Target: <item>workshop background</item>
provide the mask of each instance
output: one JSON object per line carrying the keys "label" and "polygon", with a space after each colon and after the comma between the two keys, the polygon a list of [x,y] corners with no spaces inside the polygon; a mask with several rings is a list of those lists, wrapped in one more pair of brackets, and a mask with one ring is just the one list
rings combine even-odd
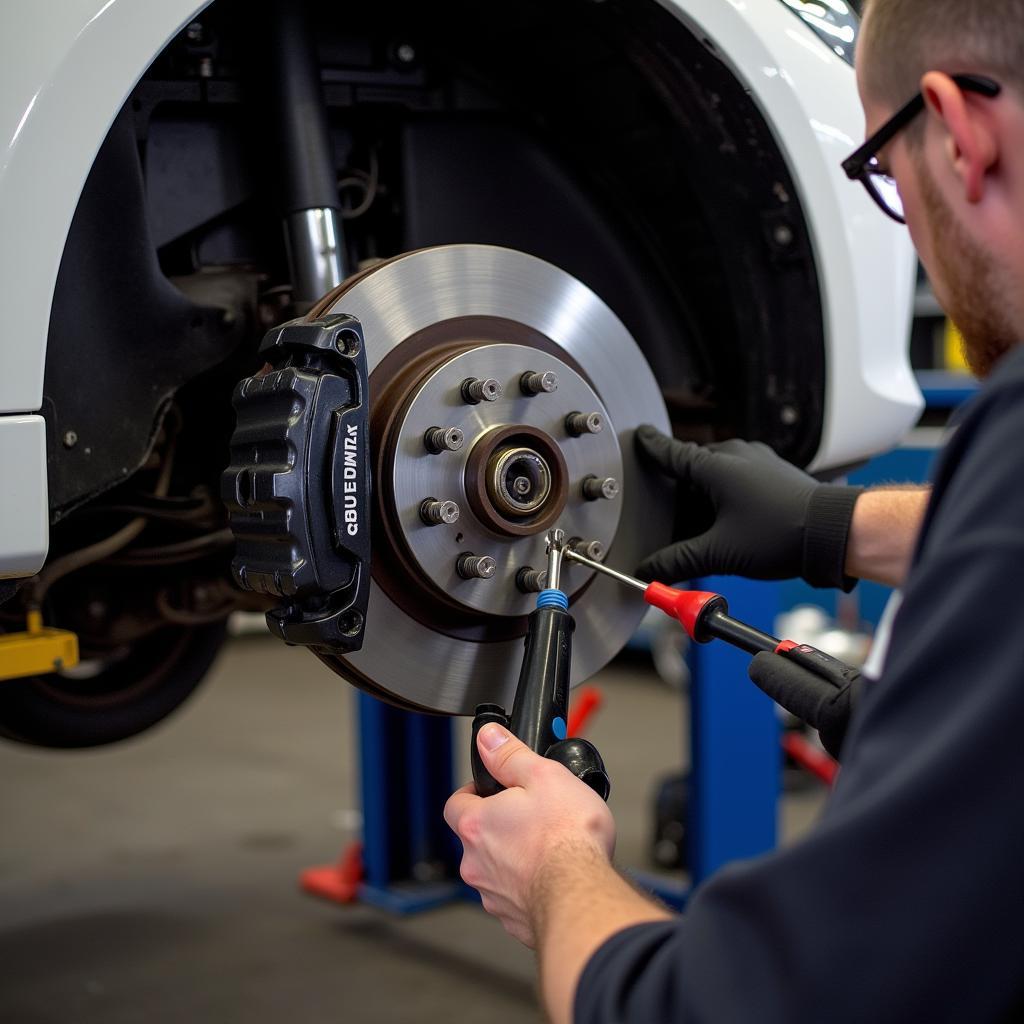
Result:
{"label": "workshop background", "polygon": [[[549,260],[540,293],[596,295],[629,344],[605,391],[628,405],[626,391],[656,382],[670,409],[642,409],[698,440],[755,434],[805,466],[825,442],[827,355],[860,372],[860,330],[878,342],[903,313],[878,310],[899,293],[910,252],[859,193],[836,203],[824,175],[853,144],[852,22],[799,0],[752,6],[734,31],[745,46],[783,28],[796,66],[847,85],[836,121],[787,120],[786,67],[760,66],[763,110],[706,38],[656,3],[525,2],[502,21],[470,2],[426,8],[401,0],[351,13],[313,1],[322,28],[315,51],[287,2],[269,5],[281,20],[264,38],[302,43],[256,50],[234,0],[222,0],[201,20],[183,22],[144,75],[89,153],[86,187],[59,235],[60,276],[30,283],[55,300],[37,430],[48,439],[50,554],[65,575],[33,580],[37,604],[4,603],[0,632],[32,659],[52,627],[74,627],[86,642],[83,671],[51,675],[52,658],[28,686],[11,678],[0,732],[33,742],[86,746],[160,720],[205,672],[228,608],[259,606],[226,581],[231,536],[217,490],[232,429],[230,396],[266,331],[308,309],[352,273],[368,291],[387,257],[422,247],[442,267],[447,243],[474,243],[463,285],[493,245]],[[232,611],[227,641],[194,694],[157,726],[110,745],[64,751],[0,742],[0,1022],[4,1024],[383,1021],[540,1022],[533,955],[508,938],[457,878],[458,845],[439,817],[445,797],[469,778],[469,721],[400,710],[354,688],[326,663],[271,636],[261,612]],[[620,867],[673,907],[720,865],[794,841],[815,822],[837,769],[812,732],[782,714],[746,680],[746,657],[721,645],[693,648],[675,623],[650,612],[619,657],[574,692],[567,730],[595,742],[610,772]],[[911,359],[928,407],[903,445],[863,463],[875,429],[893,438],[908,402],[851,387],[842,416],[830,407],[832,466],[858,463],[853,482],[924,480],[951,411],[972,393],[955,337],[921,276],[916,294]],[[873,585],[839,597],[800,586],[720,579],[697,582],[727,595],[734,615],[859,664],[889,595]],[[268,183],[279,174],[300,194],[309,184],[288,160],[314,139],[329,200],[305,198],[283,217]],[[108,651],[95,637],[113,645],[111,700],[180,670],[179,692],[104,724]],[[159,536],[72,566],[113,521],[130,533],[137,515]],[[242,101],[252,80],[275,84],[255,131]],[[365,687],[416,705],[417,679],[382,679]],[[461,450],[449,429],[414,450],[421,462]],[[442,502],[426,493],[422,525],[451,526]],[[235,528],[250,497],[241,484],[260,457],[234,474]],[[804,193],[816,196],[821,252],[814,254]],[[326,225],[338,240],[333,266],[312,236]],[[460,415],[487,415],[482,380]],[[586,379],[568,363],[559,375],[591,400]],[[521,269],[529,260],[494,248],[495,267]],[[851,260],[843,230],[859,217],[859,247]],[[135,644],[102,634],[114,613]],[[0,296],[8,313],[50,305]],[[15,134],[33,140],[33,97]],[[96,400],[82,367],[119,401]],[[792,153],[768,114],[799,135]],[[315,107],[307,137],[291,110]],[[544,408],[543,384],[515,399]],[[590,623],[592,646],[619,647]],[[524,315],[513,340],[537,340]],[[842,305],[870,296],[860,320]],[[167,633],[200,641],[160,647]],[[634,458],[609,444],[606,463]],[[538,320],[565,312],[553,298]],[[0,602],[18,596],[0,579]],[[524,608],[534,595],[506,590]],[[857,418],[865,437],[840,429]],[[118,2],[95,16],[122,17]],[[830,107],[815,88],[802,98]],[[30,409],[20,398],[0,413]]]}

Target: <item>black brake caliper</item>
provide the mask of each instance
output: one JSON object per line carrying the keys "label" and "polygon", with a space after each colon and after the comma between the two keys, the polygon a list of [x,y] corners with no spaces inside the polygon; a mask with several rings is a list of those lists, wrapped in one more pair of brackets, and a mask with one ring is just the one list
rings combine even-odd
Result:
{"label": "black brake caliper", "polygon": [[361,325],[353,316],[333,314],[311,322],[293,321],[272,330],[259,347],[271,368],[238,383],[232,398],[238,422],[231,440],[231,464],[222,477],[222,492],[237,545],[231,571],[240,588],[277,597],[283,602],[266,614],[271,631],[289,643],[305,645],[338,654],[360,650],[364,635],[370,576],[370,467],[366,355]]}

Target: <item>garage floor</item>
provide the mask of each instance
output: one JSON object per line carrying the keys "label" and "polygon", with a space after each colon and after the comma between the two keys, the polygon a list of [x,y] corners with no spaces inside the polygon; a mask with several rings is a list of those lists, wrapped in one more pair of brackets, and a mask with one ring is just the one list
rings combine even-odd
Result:
{"label": "garage floor", "polygon": [[[161,729],[121,747],[60,755],[0,745],[0,1020],[8,1024],[116,1024],[124,1022],[286,1022],[290,1024],[443,1021],[529,1024],[542,1019],[535,1005],[533,958],[471,903],[401,920],[364,907],[336,907],[300,894],[295,881],[301,868],[333,859],[344,843],[358,833],[359,815],[353,792],[353,691],[312,658],[261,635],[232,640],[199,695]],[[610,764],[621,863],[645,867],[651,781],[680,763],[684,716],[677,696],[641,665],[615,665],[597,678],[607,703],[590,731]],[[782,825],[789,836],[804,828],[821,804],[819,791],[786,800]]]}

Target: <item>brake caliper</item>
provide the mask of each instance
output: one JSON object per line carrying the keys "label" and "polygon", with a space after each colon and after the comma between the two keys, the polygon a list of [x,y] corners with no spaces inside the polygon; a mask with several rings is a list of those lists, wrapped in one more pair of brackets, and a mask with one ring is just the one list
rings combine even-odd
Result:
{"label": "brake caliper", "polygon": [[266,616],[271,631],[290,644],[306,645],[336,654],[359,650],[363,641],[370,582],[370,470],[367,367],[361,324],[352,316],[333,314],[314,321],[294,321],[273,329],[260,345],[270,367],[240,382],[232,395],[238,421],[230,445],[231,464],[222,477],[222,492],[237,545],[231,572],[242,589],[282,599]]}

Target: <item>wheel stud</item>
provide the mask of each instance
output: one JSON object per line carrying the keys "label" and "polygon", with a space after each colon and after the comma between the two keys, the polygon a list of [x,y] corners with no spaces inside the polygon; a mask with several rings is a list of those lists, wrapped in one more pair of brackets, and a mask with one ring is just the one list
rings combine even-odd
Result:
{"label": "wheel stud", "polygon": [[489,556],[477,556],[471,553],[463,553],[457,560],[456,569],[459,575],[465,580],[478,579],[489,580],[495,576],[497,565],[493,557]]}
{"label": "wheel stud", "polygon": [[531,396],[544,393],[549,394],[555,392],[558,387],[558,379],[556,373],[552,371],[540,372],[527,371],[520,378],[520,388],[525,395]]}
{"label": "wheel stud", "polygon": [[528,566],[522,568],[517,572],[515,580],[517,588],[524,594],[538,593],[546,588],[547,580],[547,570],[536,570]]}
{"label": "wheel stud", "polygon": [[612,477],[601,478],[595,475],[589,475],[583,479],[581,487],[583,496],[587,501],[594,501],[603,499],[610,500],[618,496],[620,490],[618,481]]}
{"label": "wheel stud", "polygon": [[459,506],[455,501],[449,500],[442,501],[432,498],[427,498],[421,503],[419,511],[422,521],[428,525],[451,525],[458,521],[460,514]]}
{"label": "wheel stud", "polygon": [[566,546],[581,555],[593,561],[602,561],[605,553],[604,545],[599,541],[594,540],[590,541],[586,541],[580,538],[571,538],[568,542]]}
{"label": "wheel stud", "polygon": [[456,427],[432,427],[425,432],[424,439],[424,445],[431,454],[439,454],[446,451],[451,452],[459,451],[465,444],[465,436],[463,431]]}
{"label": "wheel stud", "polygon": [[601,432],[604,426],[603,416],[599,413],[595,412],[587,414],[580,412],[574,412],[566,416],[565,425],[567,432],[574,437],[579,437],[585,434],[595,434]]}
{"label": "wheel stud", "polygon": [[499,381],[493,378],[480,379],[476,378],[468,378],[461,384],[461,393],[464,401],[470,404],[478,404],[482,402],[493,402],[499,399],[503,393],[503,388]]}

